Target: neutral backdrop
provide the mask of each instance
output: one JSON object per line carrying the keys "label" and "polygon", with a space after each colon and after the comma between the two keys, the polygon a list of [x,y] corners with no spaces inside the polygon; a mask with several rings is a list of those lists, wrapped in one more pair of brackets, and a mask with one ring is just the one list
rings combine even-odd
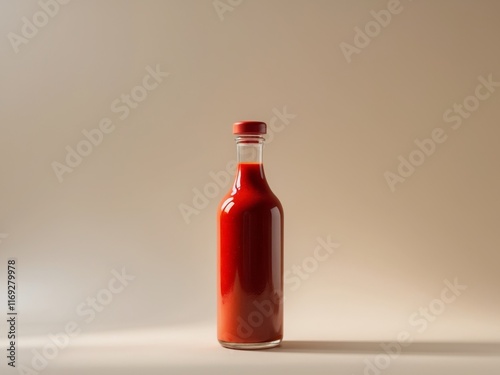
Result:
{"label": "neutral backdrop", "polygon": [[[204,345],[215,347],[216,207],[229,186],[227,167],[236,156],[231,126],[236,120],[255,119],[274,124],[264,154],[266,177],[285,209],[285,268],[287,272],[284,339],[338,342],[379,342],[396,340],[399,332],[408,331],[416,341],[450,343],[494,343],[500,341],[500,196],[500,105],[500,2],[492,0],[353,1],[349,0],[220,0],[73,1],[65,5],[48,1],[1,1],[0,6],[0,304],[6,306],[6,258],[17,257],[20,348],[28,350],[18,361],[30,364],[33,348],[41,347],[50,333],[61,332],[69,321],[77,322],[82,332],[70,347],[51,362],[45,373],[76,363],[80,348],[106,342],[118,351],[112,339],[132,344],[167,337],[182,337],[194,347],[204,331]],[[109,301],[108,283],[123,270],[134,279]],[[322,240],[337,244],[327,260],[315,261],[316,249]],[[97,296],[103,301],[89,323],[80,309]],[[464,285],[452,302],[443,302],[441,293],[449,283]],[[91,145],[84,134],[101,126],[108,126],[99,144]],[[421,308],[432,309],[426,324],[410,321],[423,316]],[[363,357],[351,363],[353,373],[363,373]],[[73,156],[73,168],[65,159],[79,147],[84,157]],[[1,316],[0,341],[5,345],[5,318]],[[125,109],[122,94],[138,99]],[[441,143],[426,140],[439,133]],[[424,141],[429,155],[417,150]],[[142,83],[151,70],[159,73]],[[94,370],[104,368],[95,358]],[[412,160],[418,167],[402,166]]]}

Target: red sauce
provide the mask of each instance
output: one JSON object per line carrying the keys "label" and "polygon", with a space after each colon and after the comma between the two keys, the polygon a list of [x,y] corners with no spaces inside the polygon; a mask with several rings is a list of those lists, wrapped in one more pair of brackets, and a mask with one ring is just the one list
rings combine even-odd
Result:
{"label": "red sauce", "polygon": [[235,343],[256,343],[273,341],[282,339],[283,323],[283,212],[281,204],[269,187],[264,174],[263,165],[259,163],[239,163],[233,189],[222,199],[218,213],[218,340]]}

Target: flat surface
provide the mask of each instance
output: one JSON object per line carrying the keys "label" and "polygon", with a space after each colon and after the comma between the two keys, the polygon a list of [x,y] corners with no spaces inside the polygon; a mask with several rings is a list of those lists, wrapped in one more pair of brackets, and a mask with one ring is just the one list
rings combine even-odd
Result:
{"label": "flat surface", "polygon": [[[500,374],[500,343],[422,342],[414,342],[404,348],[401,354],[393,354],[392,358],[385,354],[382,343],[375,341],[333,341],[292,338],[286,339],[279,348],[256,351],[242,351],[223,349],[215,340],[214,326],[208,325],[176,327],[125,332],[110,332],[76,336],[72,339],[69,347],[61,350],[41,373],[50,375],[87,374],[236,374],[364,374],[437,374],[492,374]],[[39,353],[49,339],[42,337],[25,338],[20,348],[21,364],[28,365],[36,347]],[[16,373],[12,370],[5,373]]]}

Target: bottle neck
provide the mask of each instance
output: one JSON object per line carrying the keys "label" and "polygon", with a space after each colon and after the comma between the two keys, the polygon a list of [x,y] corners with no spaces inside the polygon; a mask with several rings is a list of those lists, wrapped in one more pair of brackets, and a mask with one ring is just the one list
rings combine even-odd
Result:
{"label": "bottle neck", "polygon": [[256,188],[265,188],[267,185],[263,167],[263,146],[265,139],[261,136],[236,136],[237,150],[237,160],[238,164],[235,182],[233,188],[238,190],[244,186]]}
{"label": "bottle neck", "polygon": [[236,138],[237,150],[237,160],[238,164],[243,163],[248,163],[263,164],[263,148],[264,138],[261,136],[239,136]]}

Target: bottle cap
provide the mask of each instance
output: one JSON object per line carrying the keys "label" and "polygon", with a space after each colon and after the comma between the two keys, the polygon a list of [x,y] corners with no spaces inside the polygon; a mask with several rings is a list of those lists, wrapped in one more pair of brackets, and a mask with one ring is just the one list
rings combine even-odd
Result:
{"label": "bottle cap", "polygon": [[267,134],[267,127],[266,123],[258,121],[240,121],[242,122],[237,122],[233,124],[233,134],[240,135],[252,135]]}

